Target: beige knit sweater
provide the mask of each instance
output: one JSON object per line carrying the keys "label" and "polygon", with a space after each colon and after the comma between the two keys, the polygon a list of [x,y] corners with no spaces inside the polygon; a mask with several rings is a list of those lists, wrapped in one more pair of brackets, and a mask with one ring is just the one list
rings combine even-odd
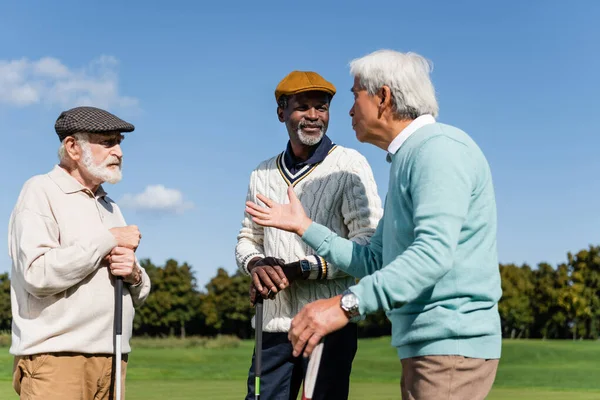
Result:
{"label": "beige knit sweater", "polygon": [[[113,279],[103,258],[118,244],[108,229],[127,225],[117,205],[107,196],[101,186],[95,194],[84,187],[58,165],[50,173],[33,177],[25,183],[10,219],[8,233],[8,248],[12,260],[11,283],[11,303],[13,320],[11,354],[16,355],[27,355],[49,352],[70,352],[94,354],[113,354],[114,290]],[[136,287],[124,284],[122,349],[124,354],[130,351],[129,343],[134,315],[134,304],[141,304],[149,294],[151,284],[147,273],[142,269],[142,282]]]}
{"label": "beige knit sweater", "polygon": [[[383,211],[372,171],[365,158],[358,151],[337,145],[330,153],[323,162],[300,173],[305,176],[297,179],[294,188],[309,217],[314,221],[330,228],[339,235],[361,244],[367,244],[375,230]],[[291,320],[303,306],[314,300],[332,297],[341,293],[355,282],[354,278],[337,269],[334,265],[329,265],[326,276],[319,280],[298,280],[272,300],[264,300],[264,332],[285,332],[289,330]],[[249,215],[245,213],[235,252],[238,266],[246,275],[248,262],[255,257],[271,256],[281,258],[288,262],[296,261],[307,256],[315,254],[297,235],[276,229],[261,227],[253,222]],[[289,203],[287,195],[288,182],[284,177],[280,155],[263,162],[251,173],[247,199],[259,203],[255,195],[261,194],[279,203]],[[256,326],[253,318],[252,325]]]}

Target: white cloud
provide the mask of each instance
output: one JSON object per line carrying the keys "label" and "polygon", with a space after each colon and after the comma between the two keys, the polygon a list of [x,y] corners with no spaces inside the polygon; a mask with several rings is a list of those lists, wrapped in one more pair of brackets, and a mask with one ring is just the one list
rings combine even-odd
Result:
{"label": "white cloud", "polygon": [[40,104],[65,108],[76,106],[87,105],[108,109],[113,108],[138,108],[138,99],[120,95],[118,88],[117,59],[111,56],[101,56],[91,62],[86,66],[78,68],[69,68],[56,58],[46,57],[33,61],[23,58],[19,60],[0,60],[0,105],[4,104],[9,106],[22,107]]}
{"label": "white cloud", "polygon": [[33,63],[33,70],[36,75],[43,77],[55,78],[58,79],[68,77],[70,73],[69,69],[65,66],[57,59],[49,57],[45,57],[36,62]]}
{"label": "white cloud", "polygon": [[148,185],[143,193],[135,194],[126,194],[118,203],[121,207],[131,208],[140,210],[153,211],[170,212],[181,213],[189,209],[193,208],[193,203],[184,200],[183,195],[179,190],[166,188],[164,185]]}

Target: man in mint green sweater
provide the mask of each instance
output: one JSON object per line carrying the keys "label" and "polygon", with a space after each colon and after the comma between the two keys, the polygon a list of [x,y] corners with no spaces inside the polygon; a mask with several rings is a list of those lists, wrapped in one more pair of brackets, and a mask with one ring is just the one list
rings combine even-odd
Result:
{"label": "man in mint green sweater", "polygon": [[384,309],[392,323],[392,345],[396,347],[402,363],[401,391],[403,399],[484,399],[492,388],[501,352],[501,329],[497,305],[501,290],[496,244],[496,204],[490,169],[483,152],[466,133],[457,128],[436,122],[438,107],[430,77],[430,64],[419,55],[385,50],[375,52],[352,62],[354,104],[350,112],[358,141],[371,143],[386,151],[390,167],[389,185],[383,216],[369,245],[362,246],[337,236],[327,228],[311,221],[306,215],[292,188],[288,190],[290,204],[279,204],[259,195],[266,208],[249,201],[246,208],[257,224],[295,232],[322,257],[361,280],[341,295],[309,304],[294,318],[289,335],[294,347],[294,355],[309,355],[324,336],[367,314]]}

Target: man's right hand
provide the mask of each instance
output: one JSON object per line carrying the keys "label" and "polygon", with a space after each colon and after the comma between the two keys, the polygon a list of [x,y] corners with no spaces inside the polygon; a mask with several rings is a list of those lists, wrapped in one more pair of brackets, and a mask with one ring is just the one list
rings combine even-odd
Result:
{"label": "man's right hand", "polygon": [[135,251],[139,245],[141,234],[137,226],[133,225],[122,227],[118,227],[110,229],[111,235],[112,233],[118,243],[118,247],[125,247],[131,249]]}
{"label": "man's right hand", "polygon": [[269,290],[270,290],[274,296],[279,290],[282,290],[289,286],[290,283],[285,274],[282,268],[285,264],[285,260],[272,257],[265,257],[265,258],[253,260],[248,264],[248,269],[251,274],[253,284],[257,291],[261,294],[263,298],[267,298]]}
{"label": "man's right hand", "polygon": [[264,227],[272,227],[295,233],[302,238],[304,233],[312,223],[312,220],[307,216],[303,206],[294,191],[293,186],[289,185],[287,193],[288,193],[289,203],[285,204],[280,204],[257,193],[257,199],[264,203],[267,207],[263,207],[251,201],[247,201],[245,211],[251,215],[254,222]]}

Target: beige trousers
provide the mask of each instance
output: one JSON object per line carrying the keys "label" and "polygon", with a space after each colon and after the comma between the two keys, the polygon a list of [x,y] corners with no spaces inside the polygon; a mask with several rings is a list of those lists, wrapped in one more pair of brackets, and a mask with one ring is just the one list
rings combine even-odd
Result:
{"label": "beige trousers", "polygon": [[499,359],[487,359],[469,358],[461,356],[424,356],[405,359],[402,360],[402,373],[401,384],[402,400],[482,400],[486,398],[491,390],[499,363]]}
{"label": "beige trousers", "polygon": [[[114,399],[113,355],[88,355],[69,353],[52,353],[15,357],[13,373],[13,387],[22,400],[110,400]],[[122,400],[125,400],[125,380],[128,355],[122,355]]]}

